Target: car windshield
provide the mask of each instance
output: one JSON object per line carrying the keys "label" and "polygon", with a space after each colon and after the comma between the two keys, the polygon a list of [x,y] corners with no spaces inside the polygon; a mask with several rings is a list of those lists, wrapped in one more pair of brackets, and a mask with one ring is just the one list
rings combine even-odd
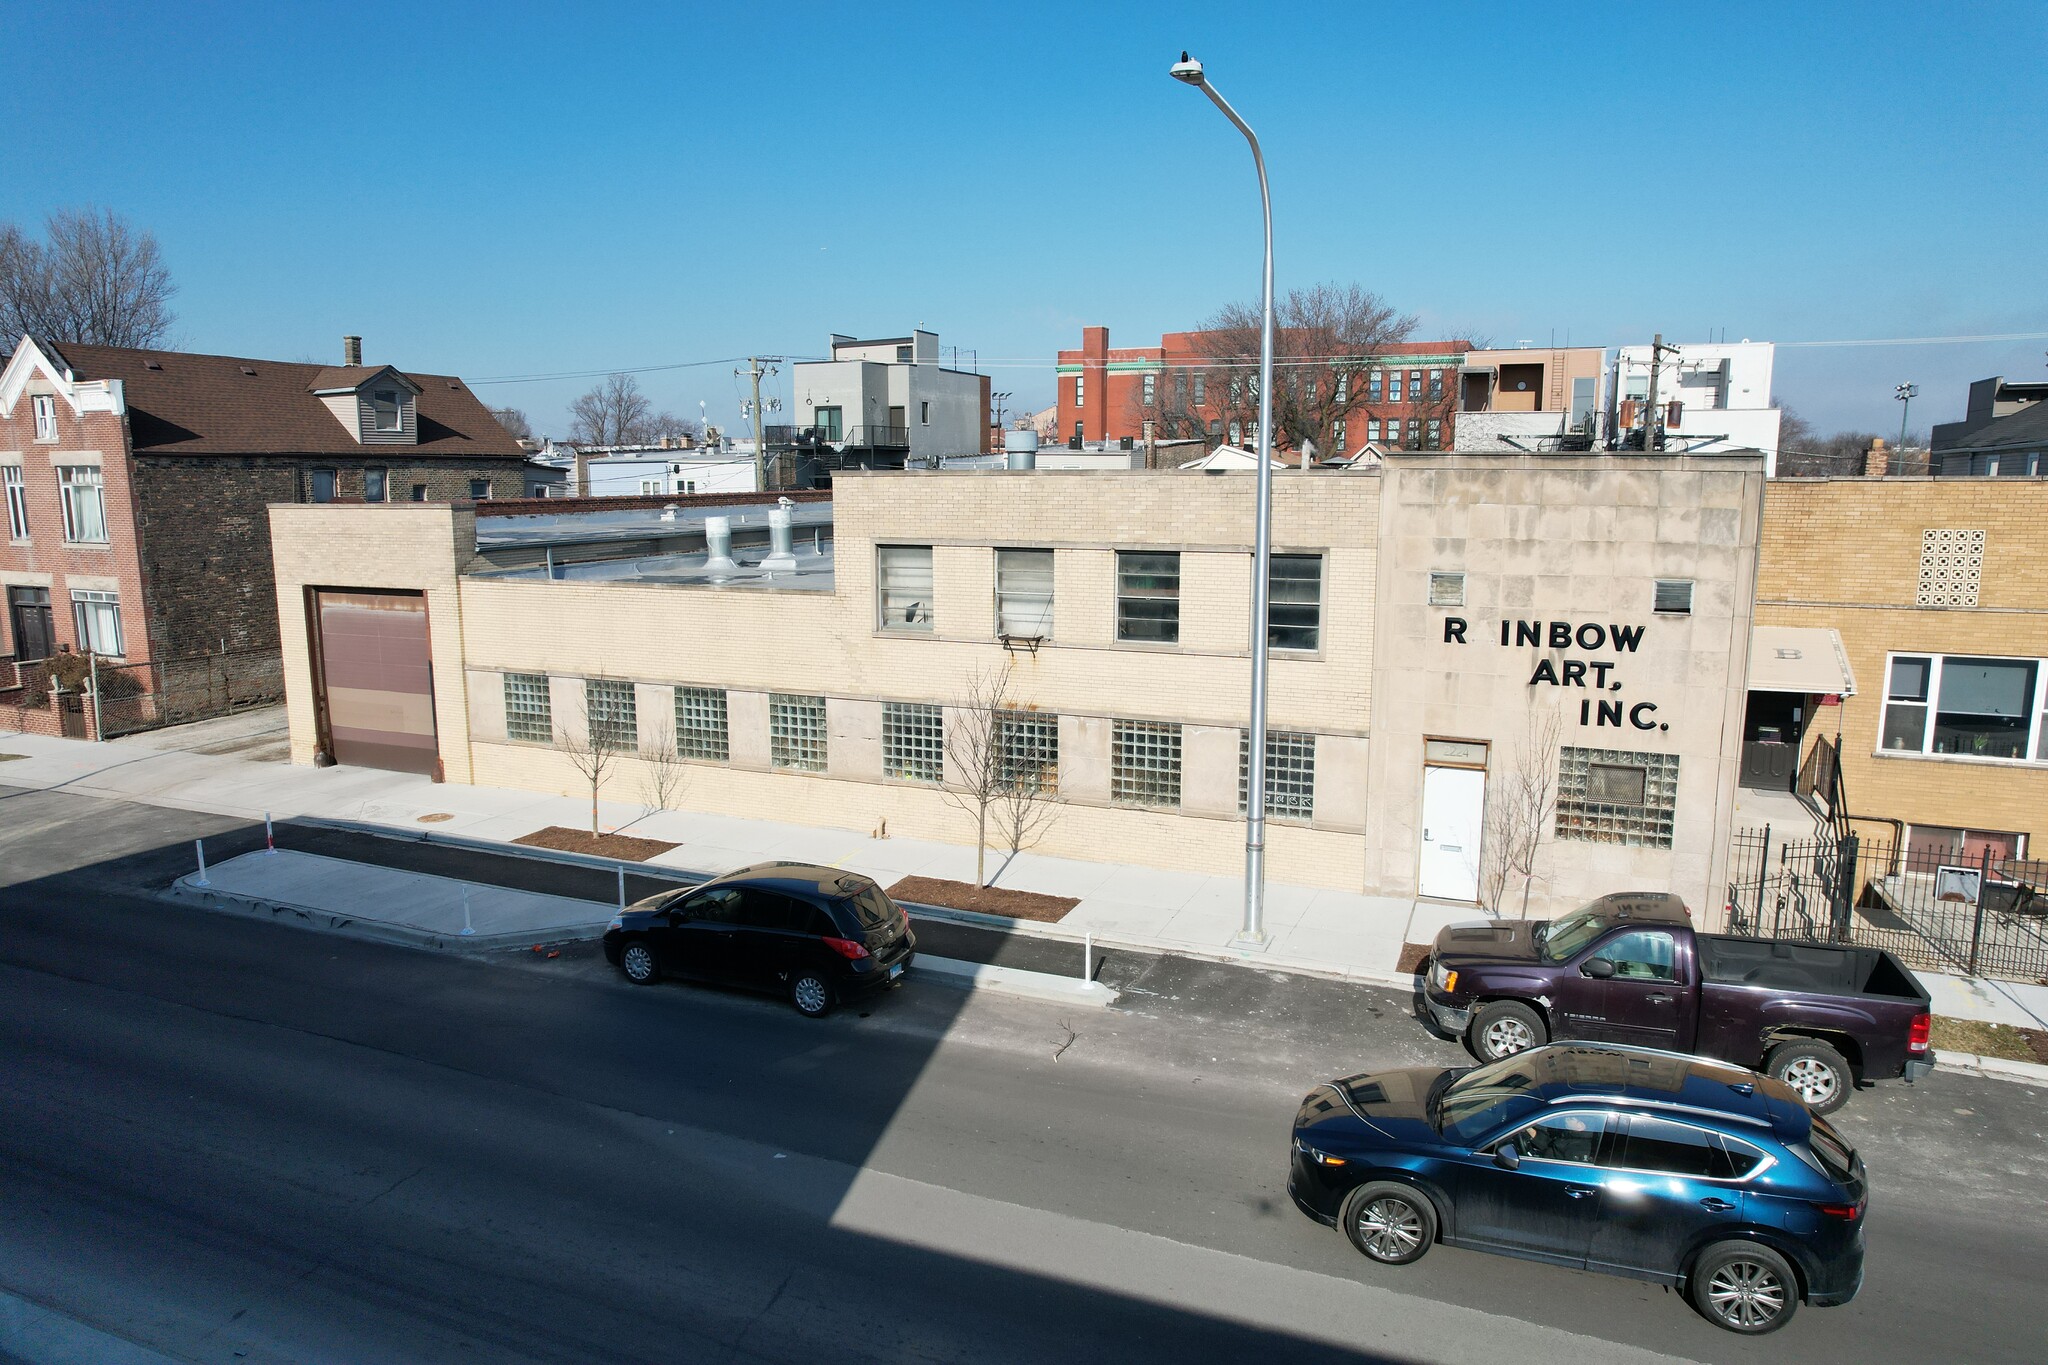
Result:
{"label": "car windshield", "polygon": [[1537,943],[1545,959],[1552,962],[1562,961],[1572,956],[1601,933],[1610,923],[1606,916],[1589,907],[1560,918],[1545,926],[1539,926]]}
{"label": "car windshield", "polygon": [[879,929],[892,924],[896,917],[894,905],[876,884],[868,883],[864,888],[847,897],[845,903],[853,907],[860,924],[867,929]]}
{"label": "car windshield", "polygon": [[1531,1092],[1538,1082],[1531,1065],[1522,1057],[1511,1057],[1464,1074],[1434,1096],[1430,1108],[1431,1120],[1446,1139],[1464,1145],[1474,1145],[1480,1136],[1516,1116],[1540,1107],[1540,1101]]}

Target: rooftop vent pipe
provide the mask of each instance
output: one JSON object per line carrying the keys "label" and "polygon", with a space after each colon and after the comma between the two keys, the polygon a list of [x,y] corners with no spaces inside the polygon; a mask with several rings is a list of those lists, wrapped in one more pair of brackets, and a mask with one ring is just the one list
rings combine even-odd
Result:
{"label": "rooftop vent pipe", "polygon": [[770,553],[762,562],[761,567],[766,572],[794,572],[797,566],[793,553],[791,501],[783,498],[779,505],[769,511]]}
{"label": "rooftop vent pipe", "polygon": [[363,364],[362,355],[362,340],[360,336],[345,335],[343,339],[344,343],[344,366],[359,367]]}
{"label": "rooftop vent pipe", "polygon": [[731,557],[731,529],[730,518],[723,516],[709,516],[704,523],[707,548],[706,571],[715,574],[730,574],[736,572],[737,566]]}

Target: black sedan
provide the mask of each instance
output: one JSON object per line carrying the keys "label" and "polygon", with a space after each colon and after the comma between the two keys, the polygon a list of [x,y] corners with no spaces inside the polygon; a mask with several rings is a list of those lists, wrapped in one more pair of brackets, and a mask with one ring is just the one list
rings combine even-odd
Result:
{"label": "black sedan", "polygon": [[1730,1331],[1756,1335],[1785,1325],[1802,1301],[1818,1306],[1847,1303],[1861,1287],[1867,1185],[1863,1164],[1841,1137],[1786,1086],[1747,1070],[1680,1054],[1602,1044],[1567,1044],[1538,1048],[1477,1069],[1407,1068],[1329,1082],[1307,1096],[1295,1120],[1289,1190],[1307,1215],[1342,1230],[1366,1257],[1393,1266],[1418,1260],[1436,1242],[1684,1287],[1704,1317]]}
{"label": "black sedan", "polygon": [[915,944],[906,913],[871,879],[834,868],[785,862],[756,865],[686,890],[660,893],[625,908],[608,926],[603,942],[606,957],[634,984],[650,984],[667,975],[784,993],[801,1013],[813,1017],[898,982],[913,960]]}

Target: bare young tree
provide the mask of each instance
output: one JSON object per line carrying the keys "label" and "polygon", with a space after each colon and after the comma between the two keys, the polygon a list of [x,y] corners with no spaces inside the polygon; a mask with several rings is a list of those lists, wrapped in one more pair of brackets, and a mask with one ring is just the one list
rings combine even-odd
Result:
{"label": "bare young tree", "polygon": [[1486,808],[1484,840],[1487,852],[1486,901],[1498,911],[1511,877],[1521,877],[1521,918],[1527,918],[1531,888],[1540,852],[1555,816],[1562,723],[1558,710],[1548,709],[1529,714],[1512,766],[1495,781]]}
{"label": "bare young tree", "polygon": [[[1324,453],[1335,450],[1334,426],[1363,401],[1366,374],[1385,362],[1386,351],[1411,337],[1418,320],[1398,313],[1379,296],[1356,285],[1323,284],[1291,291],[1275,305],[1273,424],[1275,443],[1299,451],[1309,442]],[[1207,367],[1206,402],[1225,427],[1236,423],[1248,448],[1255,445],[1259,399],[1257,378],[1261,344],[1261,311],[1257,303],[1234,303],[1221,309],[1205,323],[1199,335]],[[1344,444],[1356,444],[1348,429]]]}
{"label": "bare young tree", "polygon": [[613,681],[601,675],[586,680],[578,706],[578,727],[558,726],[554,746],[589,786],[591,801],[591,833],[599,835],[599,796],[604,783],[612,776],[620,759],[633,754],[637,748],[637,735],[630,733],[631,724],[622,707],[598,695],[598,685]]}
{"label": "bare young tree", "polygon": [[653,733],[643,741],[638,755],[643,765],[642,790],[651,811],[671,809],[687,785],[690,768],[678,752],[673,725],[664,723],[656,726]]}
{"label": "bare young tree", "polygon": [[574,401],[570,409],[574,421],[570,439],[593,445],[612,447],[646,442],[652,408],[633,375],[614,373]]}
{"label": "bare young tree", "polygon": [[1008,661],[970,676],[963,701],[949,711],[945,734],[946,800],[975,819],[977,831],[976,885],[987,885],[985,857],[992,825],[999,845],[1014,854],[1033,843],[1050,821],[1057,784],[1056,768],[1033,749],[1024,723],[1031,715],[1011,699]]}
{"label": "bare young tree", "polygon": [[495,407],[490,409],[491,414],[514,439],[527,440],[532,438],[532,429],[528,418],[521,410],[511,407]]}
{"label": "bare young tree", "polygon": [[682,417],[664,409],[654,414],[645,424],[646,439],[653,441],[668,439],[698,439],[701,435],[701,423],[696,419]]}
{"label": "bare young tree", "polygon": [[38,243],[12,224],[0,224],[0,332],[10,343],[26,332],[52,341],[145,348],[163,344],[175,319],[167,304],[175,290],[153,234],[137,231],[110,210],[88,208],[53,212],[45,221],[46,243]]}

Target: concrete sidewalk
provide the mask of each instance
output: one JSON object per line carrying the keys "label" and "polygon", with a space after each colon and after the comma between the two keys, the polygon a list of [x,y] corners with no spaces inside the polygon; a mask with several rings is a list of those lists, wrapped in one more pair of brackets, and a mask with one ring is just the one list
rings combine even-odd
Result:
{"label": "concrete sidewalk", "polygon": [[[1076,898],[1081,902],[1057,925],[1020,924],[1017,931],[1190,956],[1381,984],[1405,985],[1412,979],[1395,971],[1405,943],[1431,941],[1443,926],[1481,913],[1463,908],[1276,883],[1267,885],[1268,949],[1253,953],[1233,947],[1242,908],[1240,878],[1056,858],[1026,852],[997,867],[996,885]],[[548,825],[587,827],[590,809],[583,799],[429,781],[425,777],[360,768],[311,768],[202,752],[148,747],[141,735],[115,745],[9,734],[0,738],[0,752],[23,756],[0,764],[0,785],[62,790],[260,820],[264,816],[348,821],[406,834],[507,842]],[[972,881],[974,849],[911,837],[879,840],[840,829],[603,803],[601,826],[677,844],[648,867],[709,876],[770,859],[798,859],[847,868],[888,885],[908,874]],[[2034,1028],[2048,1027],[2048,987],[1920,973],[1940,1014]],[[1792,818],[1772,808],[1742,813],[1749,818]]]}

